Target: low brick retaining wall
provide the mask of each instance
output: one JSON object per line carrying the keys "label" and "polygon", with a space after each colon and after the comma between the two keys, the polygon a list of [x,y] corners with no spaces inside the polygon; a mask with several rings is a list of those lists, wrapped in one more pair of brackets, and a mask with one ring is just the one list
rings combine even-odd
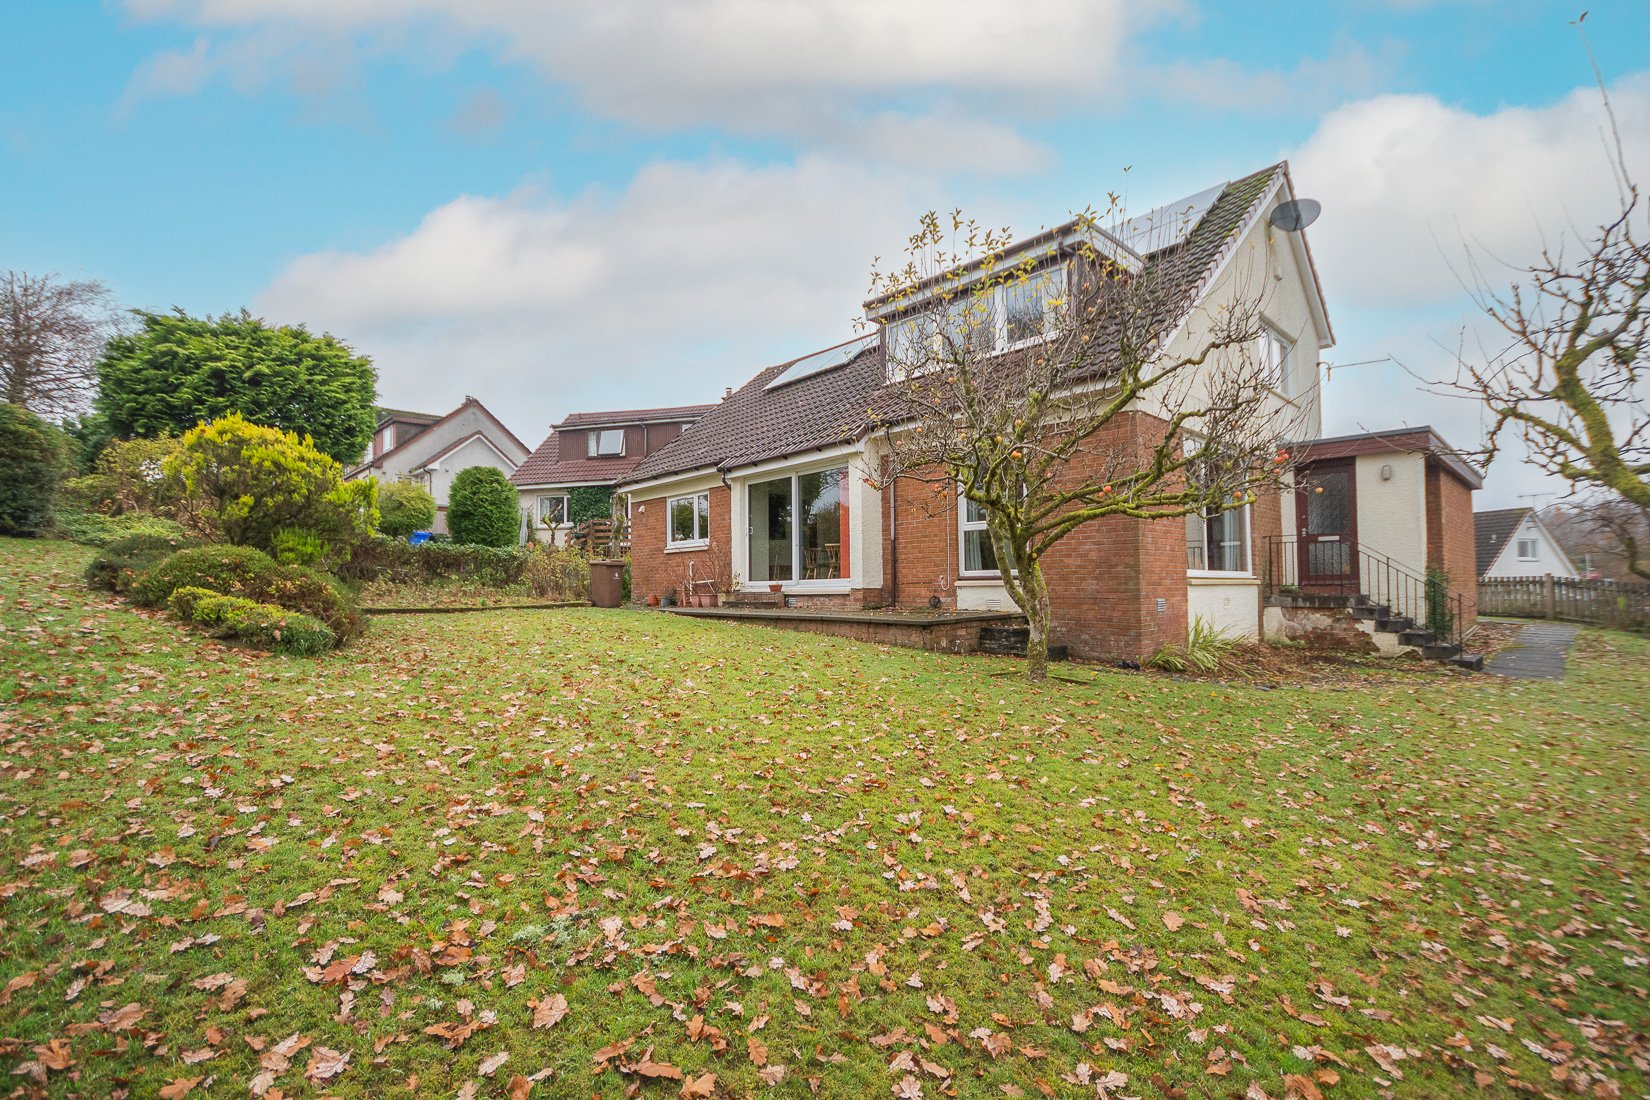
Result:
{"label": "low brick retaining wall", "polygon": [[712,619],[815,633],[865,642],[956,654],[979,653],[981,627],[1023,624],[1024,620],[1018,614],[991,612],[924,615],[895,613],[810,611],[796,609],[672,608],[666,612],[685,617]]}

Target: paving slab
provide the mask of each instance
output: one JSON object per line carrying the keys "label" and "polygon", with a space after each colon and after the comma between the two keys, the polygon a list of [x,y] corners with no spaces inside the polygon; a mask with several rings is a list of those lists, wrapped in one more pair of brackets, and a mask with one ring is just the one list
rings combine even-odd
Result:
{"label": "paving slab", "polygon": [[1511,644],[1491,658],[1484,668],[1488,672],[1515,678],[1559,680],[1564,676],[1567,654],[1579,628],[1566,624],[1542,622],[1525,625]]}

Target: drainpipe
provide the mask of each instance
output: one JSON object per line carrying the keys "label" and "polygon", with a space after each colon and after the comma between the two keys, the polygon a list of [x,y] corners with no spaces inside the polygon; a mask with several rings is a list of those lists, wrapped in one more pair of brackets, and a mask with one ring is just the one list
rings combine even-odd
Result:
{"label": "drainpipe", "polygon": [[895,490],[897,479],[891,479],[888,485],[888,560],[885,564],[888,572],[890,590],[889,595],[890,606],[898,606],[897,592],[898,566],[896,517],[897,513]]}

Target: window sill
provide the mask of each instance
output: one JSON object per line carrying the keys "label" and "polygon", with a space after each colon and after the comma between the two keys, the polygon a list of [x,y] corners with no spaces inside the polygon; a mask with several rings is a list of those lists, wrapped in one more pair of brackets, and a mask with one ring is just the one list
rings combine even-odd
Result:
{"label": "window sill", "polygon": [[1233,584],[1256,585],[1260,582],[1251,572],[1195,570],[1188,570],[1187,579],[1189,584]]}
{"label": "window sill", "polygon": [[701,540],[699,541],[668,544],[664,553],[678,553],[709,549],[709,540]]}
{"label": "window sill", "polygon": [[[854,587],[849,579],[830,579],[814,581],[788,581],[772,582],[780,585],[780,594],[811,595],[849,595]],[[768,582],[756,582],[742,586],[739,591],[752,594],[771,594],[773,590]]]}
{"label": "window sill", "polygon": [[955,587],[1002,587],[1003,583],[1000,573],[971,573],[959,577],[955,582]]}

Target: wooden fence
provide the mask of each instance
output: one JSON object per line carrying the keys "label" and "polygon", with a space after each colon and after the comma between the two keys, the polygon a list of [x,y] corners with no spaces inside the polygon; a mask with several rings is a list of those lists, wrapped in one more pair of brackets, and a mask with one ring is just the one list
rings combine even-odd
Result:
{"label": "wooden fence", "polygon": [[1546,575],[1538,577],[1480,579],[1478,583],[1478,610],[1480,614],[1554,619],[1583,622],[1630,630],[1650,631],[1650,584],[1563,578]]}

